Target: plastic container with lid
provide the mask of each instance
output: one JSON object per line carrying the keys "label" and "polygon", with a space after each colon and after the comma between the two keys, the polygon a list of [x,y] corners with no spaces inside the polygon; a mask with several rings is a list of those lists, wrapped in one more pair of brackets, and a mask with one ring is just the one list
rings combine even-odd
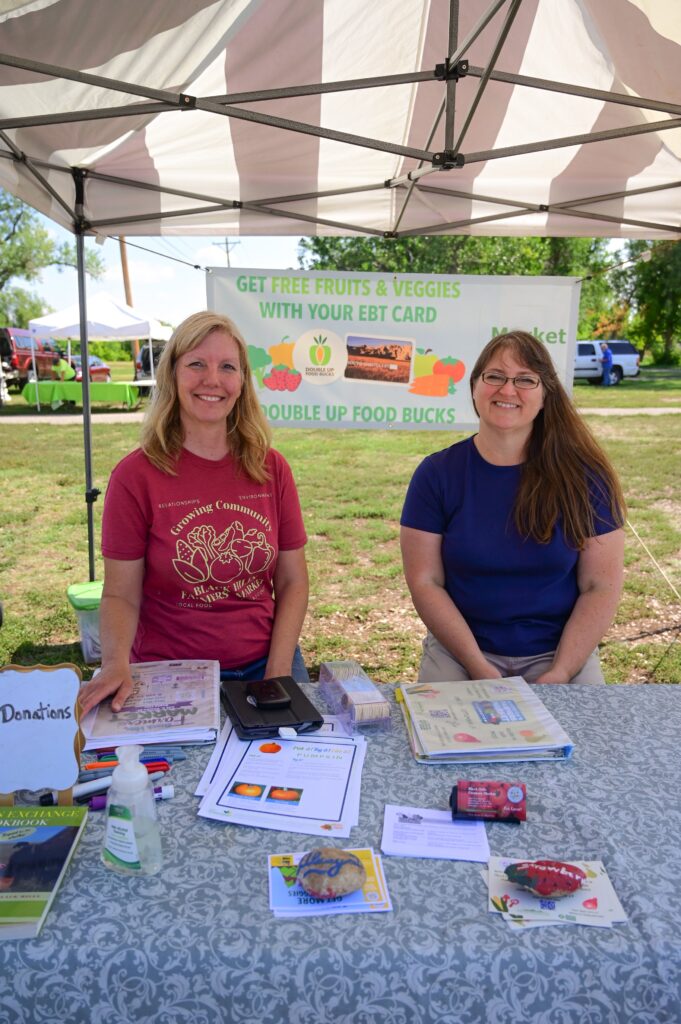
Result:
{"label": "plastic container with lid", "polygon": [[98,663],[101,659],[99,611],[102,593],[103,581],[91,581],[87,583],[73,584],[67,588],[67,596],[70,603],[76,612],[79,625],[81,647],[86,664]]}
{"label": "plastic container with lid", "polygon": [[321,691],[333,714],[339,717],[348,732],[354,733],[360,730],[368,730],[391,731],[390,705],[378,688],[364,671],[358,662],[348,659],[321,663],[319,677]]}
{"label": "plastic container with lid", "polygon": [[113,780],[107,795],[105,835],[102,851],[102,862],[109,868],[131,875],[151,875],[157,873],[162,865],[162,851],[153,786],[145,767],[139,760],[143,747],[139,745],[117,747],[116,752],[119,762],[113,773]]}

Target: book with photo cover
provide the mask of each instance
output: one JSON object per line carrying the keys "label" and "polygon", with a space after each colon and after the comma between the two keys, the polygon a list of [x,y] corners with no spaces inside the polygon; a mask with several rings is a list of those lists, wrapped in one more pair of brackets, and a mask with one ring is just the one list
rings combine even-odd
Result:
{"label": "book with photo cover", "polygon": [[87,807],[83,806],[25,807],[0,807],[0,940],[33,938],[39,934],[82,834],[87,817]]}

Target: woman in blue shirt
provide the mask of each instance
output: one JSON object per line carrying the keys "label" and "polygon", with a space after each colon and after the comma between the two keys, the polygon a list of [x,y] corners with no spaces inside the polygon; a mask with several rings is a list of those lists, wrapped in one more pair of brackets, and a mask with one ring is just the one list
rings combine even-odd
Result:
{"label": "woman in blue shirt", "polygon": [[532,683],[604,682],[596,648],[614,616],[622,588],[625,503],[614,469],[570,402],[544,346],[530,334],[517,331],[495,337],[482,352],[471,373],[471,391],[480,422],[478,434],[424,459],[411,480],[402,515],[402,550],[406,579],[417,611],[428,629],[419,676],[421,682],[521,675]]}

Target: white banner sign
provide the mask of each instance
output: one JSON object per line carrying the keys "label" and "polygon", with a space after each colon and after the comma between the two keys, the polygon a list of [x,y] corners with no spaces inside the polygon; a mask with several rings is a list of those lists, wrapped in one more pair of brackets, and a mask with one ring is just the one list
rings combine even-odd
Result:
{"label": "white banner sign", "polygon": [[470,398],[469,375],[480,351],[494,335],[513,329],[527,330],[545,342],[561,380],[571,389],[580,284],[575,278],[418,275],[295,270],[252,270],[212,268],[207,277],[208,308],[230,316],[245,336],[259,399],[273,425],[371,428],[474,429],[478,422]]}

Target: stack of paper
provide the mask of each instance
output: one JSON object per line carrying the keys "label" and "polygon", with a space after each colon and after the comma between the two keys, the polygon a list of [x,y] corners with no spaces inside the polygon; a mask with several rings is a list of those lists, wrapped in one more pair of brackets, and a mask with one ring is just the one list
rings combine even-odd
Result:
{"label": "stack of paper", "polygon": [[134,688],[120,712],[113,712],[110,699],[104,701],[90,711],[81,724],[86,740],[84,750],[132,744],[179,743],[184,744],[213,742],[218,735],[220,718],[219,687],[219,663],[215,661],[190,661],[176,662],[153,662],[130,665]]}
{"label": "stack of paper", "polygon": [[275,738],[252,740],[240,740],[227,722],[197,790],[202,799],[197,813],[202,816],[225,822],[330,837],[347,837],[358,821],[362,769],[366,751],[365,737],[330,733],[324,730],[292,739]]}
{"label": "stack of paper", "polygon": [[348,895],[326,899],[311,897],[296,882],[297,866],[304,853],[269,855],[268,864],[270,907],[276,917],[303,917],[323,915],[390,911],[392,906],[386,884],[380,855],[368,848],[349,850],[361,860],[366,872],[366,881],[361,890]]}
{"label": "stack of paper", "polygon": [[491,857],[486,875],[488,886],[488,911],[500,913],[512,929],[519,930],[537,926],[576,924],[605,928],[611,928],[613,924],[627,921],[626,915],[614,890],[601,861],[569,860],[588,875],[580,889],[569,895],[558,898],[540,898],[510,882],[505,874],[505,868],[520,858]]}
{"label": "stack of paper", "polygon": [[573,749],[573,743],[539,698],[536,688],[532,688],[520,677],[508,677],[503,679],[479,680],[402,685],[396,689],[396,697],[403,712],[412,751],[418,761],[424,763],[469,763],[532,760],[555,760],[569,757]]}

